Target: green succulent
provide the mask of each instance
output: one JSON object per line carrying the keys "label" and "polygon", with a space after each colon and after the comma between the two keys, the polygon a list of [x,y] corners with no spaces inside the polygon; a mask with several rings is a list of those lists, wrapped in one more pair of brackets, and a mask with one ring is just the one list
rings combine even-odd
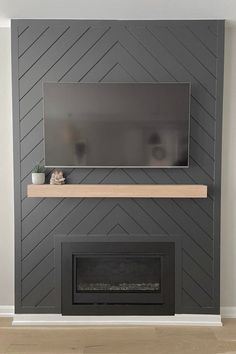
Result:
{"label": "green succulent", "polygon": [[32,172],[35,173],[44,173],[45,171],[45,167],[40,164],[36,164],[35,167],[34,167]]}

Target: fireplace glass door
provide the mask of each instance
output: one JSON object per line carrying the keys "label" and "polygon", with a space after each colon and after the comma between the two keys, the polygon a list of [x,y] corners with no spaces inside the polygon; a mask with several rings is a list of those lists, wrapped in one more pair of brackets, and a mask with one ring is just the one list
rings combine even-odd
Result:
{"label": "fireplace glass door", "polygon": [[162,255],[121,255],[117,254],[113,255],[100,254],[98,255],[73,255],[73,285],[74,303],[88,302],[93,301],[96,297],[96,302],[103,302],[116,303],[129,302],[133,303],[143,301],[161,301],[162,287]]}

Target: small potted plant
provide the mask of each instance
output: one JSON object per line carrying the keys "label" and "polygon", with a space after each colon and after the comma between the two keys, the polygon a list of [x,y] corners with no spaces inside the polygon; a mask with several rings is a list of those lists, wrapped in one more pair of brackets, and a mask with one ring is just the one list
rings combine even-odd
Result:
{"label": "small potted plant", "polygon": [[32,172],[32,182],[33,184],[40,185],[45,183],[45,167],[39,164],[36,164]]}

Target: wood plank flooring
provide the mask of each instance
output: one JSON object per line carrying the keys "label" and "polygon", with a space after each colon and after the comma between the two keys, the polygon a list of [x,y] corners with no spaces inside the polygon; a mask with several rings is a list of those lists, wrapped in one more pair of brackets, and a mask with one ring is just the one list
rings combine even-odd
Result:
{"label": "wood plank flooring", "polygon": [[11,327],[11,319],[4,318],[0,318],[0,354],[6,354],[11,353],[18,354],[68,354],[72,353],[85,354],[178,354],[236,354],[236,320],[224,320],[224,327],[164,327],[166,326],[157,327],[94,327]]}

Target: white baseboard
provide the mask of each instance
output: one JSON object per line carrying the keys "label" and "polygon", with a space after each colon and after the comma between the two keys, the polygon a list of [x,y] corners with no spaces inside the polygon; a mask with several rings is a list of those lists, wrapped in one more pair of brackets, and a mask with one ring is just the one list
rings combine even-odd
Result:
{"label": "white baseboard", "polygon": [[[35,314],[37,315],[20,314],[14,315],[14,306],[10,305],[2,305],[0,308],[0,317],[14,317],[13,322],[14,325],[35,325],[43,324],[50,325],[55,325],[78,324],[92,325],[97,324],[104,324],[101,322],[107,319],[103,315],[101,320],[100,316],[88,316],[86,319],[86,316],[63,316],[55,314],[51,315],[45,314],[41,315]],[[158,324],[187,324],[187,325],[191,324],[196,325],[199,323],[205,323],[205,325],[212,325],[208,323],[222,322],[218,315],[176,315],[174,316],[126,316],[118,316],[117,319],[112,316],[106,316],[108,320],[105,324],[121,324],[125,322],[129,325],[135,324],[138,322],[139,325],[146,324],[152,325],[154,322]],[[236,318],[236,307],[221,307],[221,318]]]}
{"label": "white baseboard", "polygon": [[221,314],[222,318],[236,318],[236,307],[221,307]]}
{"label": "white baseboard", "polygon": [[10,305],[9,306],[7,305],[2,305],[4,306],[0,306],[0,317],[13,317],[14,315],[14,306]]}
{"label": "white baseboard", "polygon": [[207,315],[185,314],[178,314],[174,316],[63,316],[59,314],[14,314],[12,324],[15,326],[51,326],[66,326],[70,325],[85,326],[155,326],[160,325],[205,326],[222,326],[221,317],[220,315]]}

